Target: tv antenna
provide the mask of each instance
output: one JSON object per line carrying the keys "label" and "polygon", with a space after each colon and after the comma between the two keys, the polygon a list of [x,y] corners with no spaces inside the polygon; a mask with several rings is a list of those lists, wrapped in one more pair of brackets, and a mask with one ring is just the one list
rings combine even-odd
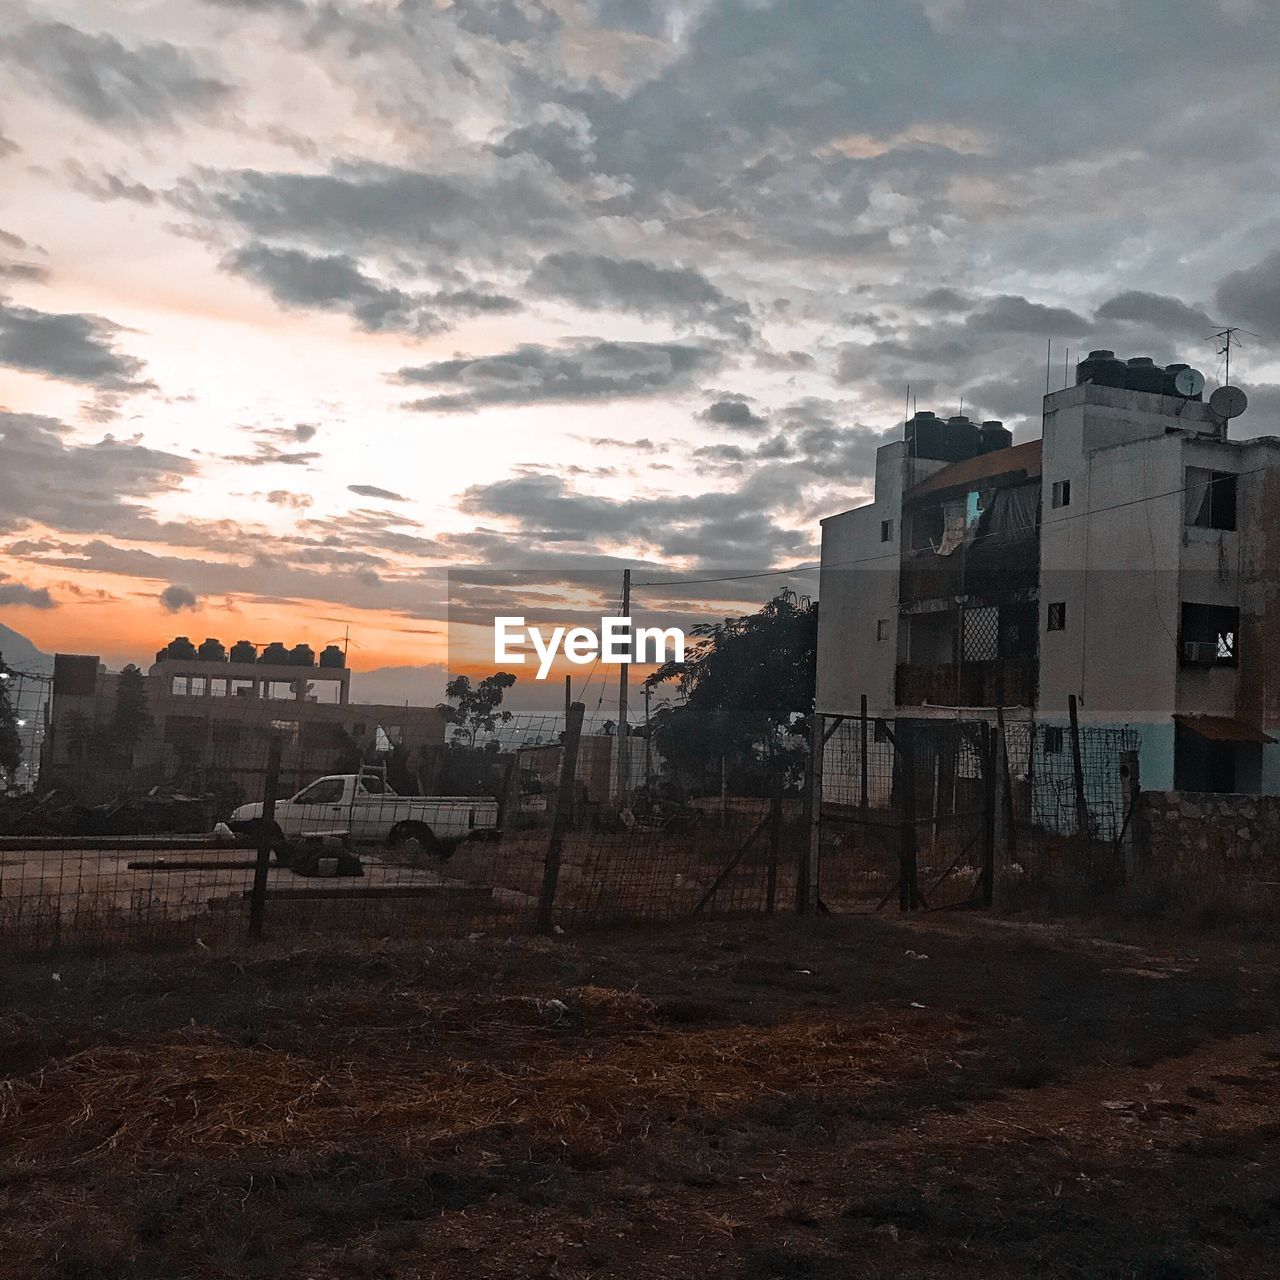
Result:
{"label": "tv antenna", "polygon": [[1231,353],[1233,345],[1243,348],[1243,344],[1237,335],[1245,333],[1253,337],[1259,337],[1259,335],[1238,326],[1228,326],[1212,335],[1208,339],[1222,344],[1216,354],[1225,357],[1224,380],[1224,386],[1231,386],[1230,368],[1231,364]]}

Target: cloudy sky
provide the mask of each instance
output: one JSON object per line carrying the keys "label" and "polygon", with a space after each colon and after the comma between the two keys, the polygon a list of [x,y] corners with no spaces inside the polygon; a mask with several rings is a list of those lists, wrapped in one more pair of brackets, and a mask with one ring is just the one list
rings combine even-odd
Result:
{"label": "cloudy sky", "polygon": [[[542,577],[634,565],[638,581],[805,564],[815,555],[818,518],[862,501],[876,444],[899,430],[907,382],[921,406],[1004,418],[1022,438],[1038,432],[1047,338],[1061,356],[1099,346],[1220,371],[1210,332],[1228,322],[1252,330],[1233,368],[1254,399],[1240,434],[1280,430],[1280,28],[1266,0],[899,0],[150,0],[7,0],[0,22],[0,619],[46,647],[144,661],[172,634],[324,643],[350,626],[355,666],[422,667],[441,661],[447,566],[535,571]],[[730,583],[696,591],[713,614],[743,597]],[[681,595],[647,587],[637,602],[659,613]]]}

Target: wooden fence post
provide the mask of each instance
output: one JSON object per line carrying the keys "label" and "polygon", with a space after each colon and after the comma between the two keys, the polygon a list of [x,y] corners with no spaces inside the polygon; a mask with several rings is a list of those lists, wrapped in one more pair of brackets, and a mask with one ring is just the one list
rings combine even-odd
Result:
{"label": "wooden fence post", "polygon": [[899,770],[899,802],[901,808],[899,826],[899,894],[900,911],[907,912],[915,908],[919,901],[918,880],[916,816],[915,741],[914,727],[902,720],[897,722],[895,752]]}
{"label": "wooden fence post", "polygon": [[766,906],[767,913],[771,914],[775,911],[777,878],[781,850],[783,805],[782,800],[782,779],[780,771],[773,781],[771,801],[771,824]]}
{"label": "wooden fence post", "polygon": [[279,735],[273,734],[269,744],[263,798],[263,807],[254,876],[250,899],[249,937],[256,939],[261,936],[264,921],[266,889],[275,827],[274,814],[281,767],[282,743]]}
{"label": "wooden fence post", "polygon": [[579,701],[569,707],[562,743],[562,758],[556,805],[544,865],[544,874],[538,912],[537,926],[540,932],[551,932],[553,925],[553,914],[564,835],[572,815],[579,749],[585,706]]}
{"label": "wooden fence post", "polygon": [[826,737],[823,732],[824,716],[815,709],[812,716],[806,795],[806,830],[798,867],[796,890],[796,909],[798,914],[808,914],[817,908],[819,848],[820,844],[824,746]]}
{"label": "wooden fence post", "polygon": [[861,818],[864,823],[868,820],[869,799],[868,722],[868,702],[867,695],[863,694],[860,701],[860,808]]}
{"label": "wooden fence post", "polygon": [[1003,737],[989,722],[983,721],[982,743],[983,793],[983,848],[982,901],[984,906],[991,907],[993,903],[994,889],[996,834],[999,810],[997,802],[998,770],[998,754],[997,745]]}
{"label": "wooden fence post", "polygon": [[519,774],[518,770],[519,754],[518,750],[513,752],[505,770],[498,807],[497,828],[498,832],[505,832],[514,812],[518,812],[519,783]]}
{"label": "wooden fence post", "polygon": [[1144,891],[1144,875],[1145,833],[1142,829],[1141,784],[1138,752],[1130,751],[1121,753],[1120,783],[1125,800],[1125,814],[1119,838],[1122,846],[1124,875],[1128,893],[1140,893]]}
{"label": "wooden fence post", "polygon": [[1069,697],[1069,712],[1075,799],[1077,834],[1087,852],[1090,846],[1090,824],[1083,768],[1078,717],[1078,707],[1076,695],[1072,694]]}

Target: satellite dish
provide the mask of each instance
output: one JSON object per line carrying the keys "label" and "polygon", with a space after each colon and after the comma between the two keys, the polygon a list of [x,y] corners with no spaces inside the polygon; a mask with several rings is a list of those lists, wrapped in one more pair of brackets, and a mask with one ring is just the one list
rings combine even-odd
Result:
{"label": "satellite dish", "polygon": [[1228,419],[1240,416],[1246,410],[1248,402],[1246,394],[1240,388],[1233,386],[1221,386],[1212,393],[1209,403],[1213,412],[1221,418]]}
{"label": "satellite dish", "polygon": [[1178,372],[1175,379],[1175,388],[1178,394],[1187,398],[1192,398],[1201,393],[1205,385],[1205,376],[1197,370],[1190,368],[1185,368]]}

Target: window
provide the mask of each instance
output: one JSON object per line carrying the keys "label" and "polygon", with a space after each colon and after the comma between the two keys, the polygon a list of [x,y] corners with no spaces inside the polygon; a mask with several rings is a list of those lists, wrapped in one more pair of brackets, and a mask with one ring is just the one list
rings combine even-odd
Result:
{"label": "window", "polygon": [[362,792],[375,795],[381,795],[386,793],[386,789],[381,778],[376,775],[364,774],[359,777],[358,789]]}
{"label": "window", "polygon": [[171,694],[174,696],[189,696],[189,682],[187,676],[173,676],[171,682]]}
{"label": "window", "polygon": [[1220,530],[1235,530],[1237,526],[1237,478],[1235,474],[1188,466],[1185,473],[1185,522],[1186,526]]}
{"label": "window", "polygon": [[1064,729],[1060,726],[1045,726],[1043,733],[1043,746],[1046,754],[1059,754],[1063,751],[1064,737]]}
{"label": "window", "polygon": [[1069,507],[1071,499],[1071,483],[1069,479],[1053,482],[1051,499],[1053,508]]}
{"label": "window", "polygon": [[880,539],[881,543],[887,543],[892,541],[893,537],[893,519],[881,520],[880,527]]}
{"label": "window", "polygon": [[1239,608],[1232,606],[1207,605],[1184,602],[1181,607],[1181,661],[1183,666],[1234,666],[1238,664]]}
{"label": "window", "polygon": [[878,619],[876,637],[878,642],[882,642],[888,640],[890,635],[890,620],[886,619]]}
{"label": "window", "polygon": [[336,804],[342,802],[344,790],[344,781],[339,778],[321,779],[304,790],[296,798],[296,802],[306,804]]}
{"label": "window", "polygon": [[1066,624],[1066,602],[1050,602],[1047,607],[1047,631],[1064,631]]}

